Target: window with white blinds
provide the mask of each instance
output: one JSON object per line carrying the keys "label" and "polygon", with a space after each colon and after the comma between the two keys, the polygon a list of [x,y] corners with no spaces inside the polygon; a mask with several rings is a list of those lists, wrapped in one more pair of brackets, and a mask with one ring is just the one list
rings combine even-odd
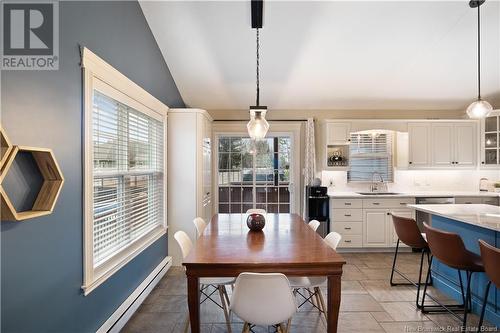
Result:
{"label": "window with white blinds", "polygon": [[93,266],[99,266],[159,226],[163,225],[164,215],[164,171],[163,123],[94,89],[92,118],[93,174]]}
{"label": "window with white blinds", "polygon": [[361,182],[372,181],[374,173],[378,173],[382,177],[385,182],[393,182],[392,133],[388,132],[367,132],[365,133],[352,133],[349,148],[349,169],[347,173],[348,182]]}

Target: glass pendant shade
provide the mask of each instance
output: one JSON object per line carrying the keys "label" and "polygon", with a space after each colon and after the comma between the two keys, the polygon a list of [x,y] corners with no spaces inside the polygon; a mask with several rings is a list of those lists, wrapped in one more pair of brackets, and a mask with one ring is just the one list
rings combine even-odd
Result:
{"label": "glass pendant shade", "polygon": [[476,119],[481,119],[486,117],[490,114],[493,109],[491,105],[491,104],[486,101],[482,100],[478,100],[469,105],[469,106],[466,111],[469,118]]}
{"label": "glass pendant shade", "polygon": [[247,125],[248,134],[253,140],[263,139],[266,135],[269,128],[269,124],[266,120],[265,117],[267,110],[265,109],[254,109],[250,108],[250,120]]}

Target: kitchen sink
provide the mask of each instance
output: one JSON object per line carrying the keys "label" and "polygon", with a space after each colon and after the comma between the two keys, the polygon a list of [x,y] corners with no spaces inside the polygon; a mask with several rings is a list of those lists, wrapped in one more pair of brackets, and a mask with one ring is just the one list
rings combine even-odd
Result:
{"label": "kitchen sink", "polygon": [[391,192],[357,192],[358,194],[365,195],[382,195],[380,196],[387,195],[397,195],[401,193]]}

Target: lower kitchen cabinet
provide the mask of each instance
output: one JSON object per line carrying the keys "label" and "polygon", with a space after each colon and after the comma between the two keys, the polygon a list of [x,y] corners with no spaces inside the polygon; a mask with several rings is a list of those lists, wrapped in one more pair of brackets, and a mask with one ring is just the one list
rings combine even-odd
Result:
{"label": "lower kitchen cabinet", "polygon": [[[394,229],[391,213],[403,217],[414,218],[415,214],[413,209],[405,208],[406,204],[410,204],[415,202],[415,198],[396,198],[378,199],[368,198],[366,199],[354,199],[357,201],[356,205],[348,199],[332,199],[331,210],[330,214],[331,220],[331,230],[339,233],[343,236],[338,248],[386,248],[395,247],[398,239]],[[347,201],[350,207],[356,207],[345,209]]]}
{"label": "lower kitchen cabinet", "polygon": [[364,229],[363,238],[363,247],[383,247],[388,246],[389,242],[388,237],[388,218],[390,218],[389,211],[380,209],[376,209],[372,210],[364,210],[363,229]]}

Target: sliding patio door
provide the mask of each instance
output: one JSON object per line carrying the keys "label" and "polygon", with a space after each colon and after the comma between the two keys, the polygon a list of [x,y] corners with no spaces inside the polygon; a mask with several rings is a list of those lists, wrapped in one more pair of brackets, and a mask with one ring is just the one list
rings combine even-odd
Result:
{"label": "sliding patio door", "polygon": [[263,140],[254,141],[247,137],[231,135],[227,136],[221,135],[217,137],[218,149],[217,163],[218,191],[218,213],[242,213],[251,208],[261,208],[270,213],[290,213],[293,209],[292,191],[293,175],[291,171],[292,143],[290,136],[270,136]]}

